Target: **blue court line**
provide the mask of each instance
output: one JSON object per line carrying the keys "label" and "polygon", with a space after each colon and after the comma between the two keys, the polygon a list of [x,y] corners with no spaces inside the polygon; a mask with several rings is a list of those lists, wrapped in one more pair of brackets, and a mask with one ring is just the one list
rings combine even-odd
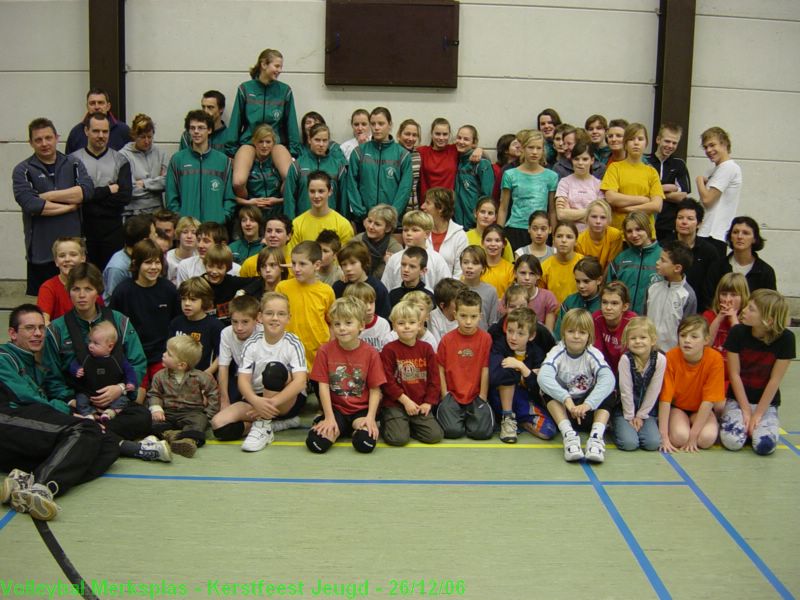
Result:
{"label": "blue court line", "polygon": [[0,519],[0,531],[5,527],[5,525],[9,523],[17,513],[15,509],[9,509],[7,513]]}
{"label": "blue court line", "polygon": [[685,481],[599,481],[600,485],[605,486],[658,486],[663,487],[678,486],[676,487],[686,486]]}
{"label": "blue court line", "polygon": [[785,433],[789,435],[800,435],[800,431],[786,431]]}
{"label": "blue court line", "polygon": [[589,480],[613,521],[657,595],[661,599],[671,599],[671,595],[668,591],[630,529],[591,467],[583,462],[582,467]]}
{"label": "blue court line", "polygon": [[665,459],[685,482],[701,502],[733,540],[779,594],[782,599],[794,599],[792,594],[746,541],[743,537],[706,495],[692,478],[670,454],[662,453]]}
{"label": "blue court line", "polygon": [[789,441],[785,436],[781,435],[780,440],[794,453],[798,456],[800,456],[800,449]]}

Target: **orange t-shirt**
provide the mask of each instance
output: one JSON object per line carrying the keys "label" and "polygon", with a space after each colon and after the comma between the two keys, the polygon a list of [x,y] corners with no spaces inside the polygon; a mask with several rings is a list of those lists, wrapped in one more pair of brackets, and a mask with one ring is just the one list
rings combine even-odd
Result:
{"label": "orange t-shirt", "polygon": [[683,410],[692,413],[697,411],[703,401],[716,402],[724,401],[725,397],[724,376],[724,365],[721,353],[709,347],[705,348],[701,360],[695,364],[689,364],[684,357],[679,346],[666,353],[667,364],[660,396],[660,401],[670,403]]}

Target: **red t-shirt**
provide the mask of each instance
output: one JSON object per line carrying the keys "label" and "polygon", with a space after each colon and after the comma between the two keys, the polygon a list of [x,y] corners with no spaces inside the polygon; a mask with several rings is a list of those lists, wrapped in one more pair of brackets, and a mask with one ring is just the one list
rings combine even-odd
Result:
{"label": "red t-shirt", "polygon": [[472,336],[463,335],[459,330],[455,329],[444,336],[438,346],[436,357],[440,365],[447,365],[445,370],[447,390],[451,393],[459,404],[466,405],[472,403],[480,391],[481,376],[483,367],[488,368],[492,339],[488,333],[480,329]]}
{"label": "red t-shirt", "polygon": [[627,311],[622,314],[620,321],[614,331],[610,330],[600,310],[593,312],[595,332],[594,346],[600,350],[615,375],[618,373],[618,364],[621,357],[624,353],[626,349],[622,344],[622,335],[626,326],[631,319],[638,315],[632,311]]}
{"label": "red t-shirt", "polygon": [[352,350],[344,350],[335,339],[319,347],[310,377],[315,381],[328,384],[330,389],[331,402],[334,409],[346,415],[351,415],[368,408],[370,389],[378,388],[387,381],[378,352],[370,345],[361,341],[358,347]]}
{"label": "red t-shirt", "polygon": [[455,180],[458,163],[459,154],[454,144],[448,144],[442,151],[435,151],[432,146],[419,146],[417,150],[421,158],[421,164],[419,182],[421,203],[424,198],[427,190],[433,187],[443,187],[451,190],[455,189]]}
{"label": "red t-shirt", "polygon": [[434,250],[438,252],[446,236],[447,231],[439,233],[435,232],[431,232],[431,239]]}
{"label": "red t-shirt", "polygon": [[[60,280],[58,274],[43,283],[40,287],[37,299],[37,304],[41,310],[49,315],[51,322],[56,319],[64,315],[73,308],[73,304],[64,284]],[[98,294],[97,301],[101,307],[104,305],[102,297]]]}
{"label": "red t-shirt", "polygon": [[396,401],[403,393],[418,405],[427,403],[433,406],[439,403],[440,393],[440,379],[436,357],[432,347],[427,342],[417,341],[413,347],[409,346],[398,340],[386,344],[380,353],[387,382],[382,386],[383,394],[382,405],[386,407],[396,407],[401,405]]}

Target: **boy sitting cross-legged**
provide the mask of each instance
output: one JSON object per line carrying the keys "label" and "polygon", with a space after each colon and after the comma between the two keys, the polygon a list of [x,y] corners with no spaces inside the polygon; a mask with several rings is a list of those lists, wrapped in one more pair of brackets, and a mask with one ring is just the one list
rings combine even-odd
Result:
{"label": "boy sitting cross-legged", "polygon": [[358,337],[364,326],[366,309],[363,303],[353,296],[335,300],[328,313],[335,339],[320,348],[311,373],[311,378],[319,383],[319,399],[323,414],[316,418],[306,440],[308,450],[318,454],[326,453],[341,435],[352,435],[352,446],[360,453],[370,453],[375,449],[379,432],[376,417],[381,397],[380,387],[387,380],[377,351]]}

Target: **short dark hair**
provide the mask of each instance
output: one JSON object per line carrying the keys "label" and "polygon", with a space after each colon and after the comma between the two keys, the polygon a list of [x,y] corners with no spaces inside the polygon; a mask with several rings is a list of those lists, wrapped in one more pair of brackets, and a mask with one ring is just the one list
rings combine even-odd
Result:
{"label": "short dark hair", "polygon": [[415,258],[419,259],[419,263],[421,268],[423,269],[427,268],[428,258],[427,251],[423,248],[415,246],[410,246],[404,249],[403,256],[410,258]]}
{"label": "short dark hair", "polygon": [[293,224],[291,219],[287,215],[283,214],[279,214],[277,215],[270,216],[265,219],[265,225],[270,221],[279,221],[284,224],[288,236],[293,233]]}
{"label": "short dark hair", "polygon": [[338,253],[341,248],[341,241],[339,236],[334,230],[328,229],[323,229],[316,238],[317,243],[326,245],[330,247],[334,254]]}
{"label": "short dark hair", "polygon": [[207,235],[212,238],[215,244],[220,243],[227,243],[229,239],[226,227],[218,222],[212,221],[205,221],[199,226],[196,233],[198,238],[203,235]]}
{"label": "short dark hair", "polygon": [[123,229],[123,240],[126,247],[133,248],[139,241],[149,238],[151,231],[151,226],[154,222],[151,215],[143,214],[131,216],[125,221]]}
{"label": "short dark hair", "polygon": [[468,289],[465,283],[453,278],[443,278],[434,286],[434,301],[437,307],[446,306],[453,302],[460,292]]}
{"label": "short dark hair", "polygon": [[92,119],[99,120],[106,120],[109,124],[109,128],[111,124],[110,118],[108,114],[97,111],[96,112],[90,113],[85,116],[83,122],[84,127],[89,127]]}
{"label": "short dark hair", "polygon": [[291,252],[292,256],[299,255],[305,255],[312,263],[315,262],[321,261],[322,253],[320,245],[315,241],[306,240],[294,247]]}
{"label": "short dark hair", "polygon": [[458,293],[455,299],[455,306],[457,310],[461,306],[470,306],[468,307],[476,306],[480,308],[482,307],[482,300],[480,295],[472,289],[464,289]]}
{"label": "short dark hair", "polygon": [[725,237],[728,246],[732,249],[733,245],[731,240],[731,236],[734,226],[743,224],[751,228],[754,234],[754,243],[752,247],[752,251],[756,252],[763,249],[766,241],[766,239],[761,236],[759,224],[754,219],[748,216],[738,216],[733,219]]}
{"label": "short dark hair", "polygon": [[677,204],[676,209],[676,219],[679,212],[683,210],[691,210],[695,212],[698,224],[702,223],[705,213],[704,206],[697,200],[691,197],[686,197]]}
{"label": "short dark hair", "polygon": [[53,133],[57,135],[56,129],[53,123],[49,118],[40,117],[36,118],[29,123],[28,128],[29,141],[32,140],[32,133],[36,130],[48,128],[52,129]]}
{"label": "short dark hair", "polygon": [[67,276],[66,287],[68,293],[75,283],[82,280],[87,280],[95,290],[99,296],[104,292],[104,285],[101,271],[94,264],[87,262],[76,264],[70,271]]}
{"label": "short dark hair", "polygon": [[86,99],[88,102],[89,97],[93,95],[103,95],[108,103],[110,101],[110,97],[109,93],[105,89],[98,87],[91,87],[88,91],[86,95]]}
{"label": "short dark hair", "polygon": [[663,251],[669,256],[673,264],[680,265],[682,268],[682,274],[686,274],[687,270],[692,267],[693,259],[692,250],[684,242],[677,240],[671,240],[666,242],[662,247]]}
{"label": "short dark hair", "polygon": [[220,111],[224,111],[226,104],[226,99],[224,95],[220,92],[216,90],[207,90],[202,96],[202,98],[211,98],[215,99],[220,110]]}
{"label": "short dark hair", "polygon": [[184,129],[189,132],[190,123],[193,121],[199,121],[204,123],[208,126],[209,132],[214,132],[214,122],[213,118],[200,108],[187,112],[184,123]]}
{"label": "short dark hair", "polygon": [[180,215],[166,208],[162,208],[152,214],[154,221],[171,221],[176,227],[180,216]]}
{"label": "short dark hair", "polygon": [[337,259],[340,265],[345,262],[356,261],[360,263],[364,271],[369,272],[371,264],[371,257],[368,249],[365,243],[356,240],[352,240],[345,244],[337,254]]}
{"label": "short dark hair", "polygon": [[315,170],[308,175],[307,179],[309,186],[311,181],[316,180],[324,181],[328,190],[332,190],[332,180],[330,175],[324,171],[320,170]]}
{"label": "short dark hair", "polygon": [[43,316],[42,310],[36,305],[31,303],[25,303],[18,306],[12,310],[9,316],[9,328],[18,331],[19,324],[21,316],[31,313],[37,313]]}

